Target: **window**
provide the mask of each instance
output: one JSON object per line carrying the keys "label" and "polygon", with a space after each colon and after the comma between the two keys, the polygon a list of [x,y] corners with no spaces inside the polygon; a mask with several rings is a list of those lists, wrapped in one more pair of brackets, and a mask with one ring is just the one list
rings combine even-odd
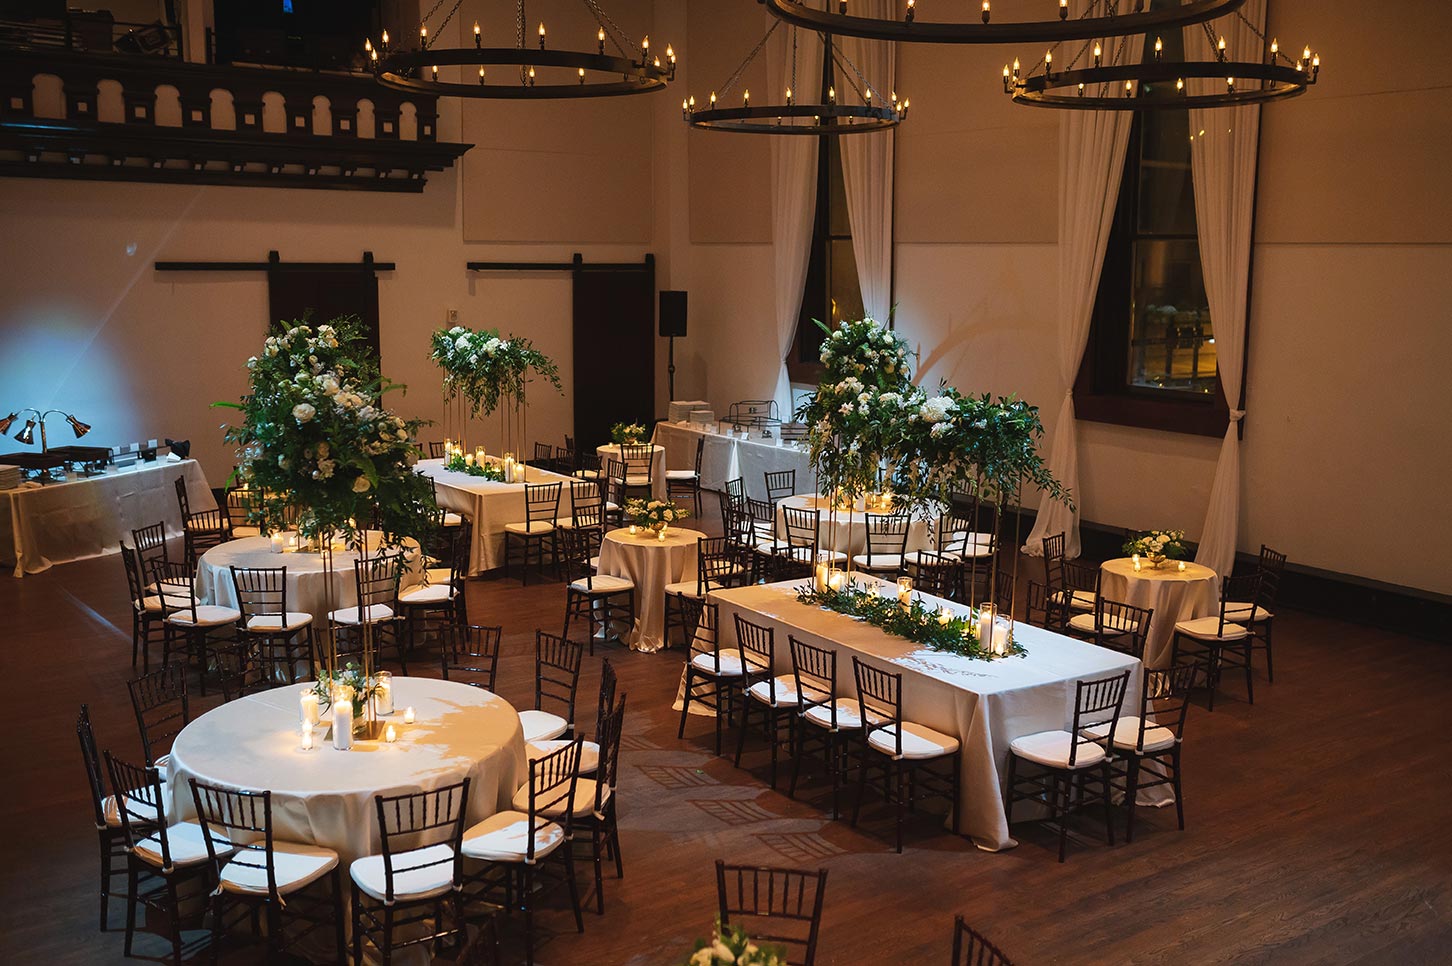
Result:
{"label": "window", "polygon": [[[1089,341],[1075,388],[1076,410],[1080,418],[1206,435],[1223,434],[1229,411],[1219,385],[1214,332],[1205,291],[1198,244],[1190,151],[1189,111],[1155,110],[1135,114],[1121,188],[1096,299]],[[1167,60],[1183,56],[1180,31],[1165,38]]]}
{"label": "window", "polygon": [[844,320],[860,319],[864,313],[852,242],[851,228],[842,173],[839,138],[824,135],[819,140],[815,223],[796,339],[788,358],[788,371],[792,381],[816,383],[820,375],[819,351],[824,335],[815,323],[818,319],[834,329]]}

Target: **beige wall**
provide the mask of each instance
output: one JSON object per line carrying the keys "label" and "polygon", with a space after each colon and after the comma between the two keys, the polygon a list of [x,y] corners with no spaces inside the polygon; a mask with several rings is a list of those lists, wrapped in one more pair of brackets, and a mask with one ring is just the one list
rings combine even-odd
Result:
{"label": "beige wall", "polygon": [[[775,379],[768,153],[762,140],[690,131],[679,121],[680,98],[718,86],[765,30],[758,5],[640,0],[631,10],[651,20],[653,46],[675,43],[682,69],[670,92],[613,103],[511,106],[442,104],[441,136],[479,144],[458,169],[434,176],[423,196],[0,180],[0,255],[8,271],[0,303],[0,406],[59,405],[78,409],[105,442],[148,435],[192,436],[214,483],[230,462],[206,403],[242,392],[242,361],[262,339],[267,293],[262,276],[156,275],[153,259],[258,259],[275,247],[289,260],[356,259],[365,247],[399,267],[380,281],[385,370],[413,388],[396,405],[407,414],[439,418],[436,371],[426,362],[427,334],[455,307],[464,322],[528,334],[571,371],[569,276],[467,276],[462,263],[472,259],[633,259],[655,252],[660,286],[690,291],[690,336],[677,342],[677,397],[709,399],[719,411],[735,400],[770,395]],[[1321,83],[1306,97],[1265,110],[1252,306],[1240,548],[1252,552],[1264,541],[1288,551],[1294,563],[1452,594],[1452,518],[1442,500],[1452,469],[1452,434],[1442,372],[1452,354],[1452,199],[1440,152],[1452,116],[1452,93],[1431,76],[1450,26],[1444,4],[1429,0],[1368,9],[1350,0],[1274,0],[1270,26],[1286,46],[1311,41],[1326,54]],[[897,88],[914,102],[898,156],[897,324],[920,352],[922,381],[946,379],[965,391],[1017,392],[1054,420],[1062,393],[1056,343],[1056,115],[1007,104],[995,79],[1008,50],[904,47]],[[1111,525],[1201,527],[1219,440],[1080,422],[1080,500],[1086,519]],[[551,396],[531,405],[530,436],[555,439],[570,429],[570,399]],[[658,353],[658,398],[665,400],[665,346]],[[460,13],[466,31],[478,4]]]}

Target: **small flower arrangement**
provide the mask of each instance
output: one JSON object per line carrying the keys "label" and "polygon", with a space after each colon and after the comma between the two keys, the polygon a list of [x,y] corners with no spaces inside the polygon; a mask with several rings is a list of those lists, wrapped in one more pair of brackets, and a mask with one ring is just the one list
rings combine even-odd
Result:
{"label": "small flower arrangement", "polygon": [[496,464],[470,459],[466,460],[465,455],[461,450],[453,450],[445,462],[444,469],[453,472],[464,473],[471,476],[494,482],[504,482],[504,470]]}
{"label": "small flower arrangement", "polygon": [[770,945],[757,945],[750,940],[739,926],[733,926],[724,930],[718,918],[712,940],[698,939],[693,953],[681,966],[787,966],[786,954],[783,948]]}
{"label": "small flower arrangement", "polygon": [[618,445],[636,444],[643,443],[646,437],[646,429],[641,423],[625,423],[621,422],[613,425],[610,430],[610,435],[613,442]]}
{"label": "small flower arrangement", "polygon": [[1162,566],[1166,559],[1180,560],[1188,556],[1188,548],[1184,542],[1184,531],[1179,529],[1172,530],[1157,530],[1141,533],[1124,543],[1122,550],[1126,555],[1146,557],[1156,567]]}
{"label": "small flower arrangement", "polygon": [[625,502],[624,511],[638,527],[656,530],[664,529],[667,525],[689,517],[690,513],[688,509],[679,506],[671,501],[632,499]]}
{"label": "small flower arrangement", "polygon": [[350,700],[353,707],[353,726],[355,731],[361,730],[365,722],[365,714],[367,703],[380,689],[375,679],[364,675],[363,670],[355,663],[350,661],[340,670],[330,672],[320,667],[317,671],[317,683],[313,689],[323,703],[331,703],[335,700]]}

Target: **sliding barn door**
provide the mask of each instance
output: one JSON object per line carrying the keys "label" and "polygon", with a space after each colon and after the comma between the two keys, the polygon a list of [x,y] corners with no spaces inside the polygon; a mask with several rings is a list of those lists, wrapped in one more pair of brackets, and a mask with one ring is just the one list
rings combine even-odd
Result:
{"label": "sliding barn door", "polygon": [[615,265],[592,267],[577,259],[573,271],[574,423],[577,446],[588,453],[609,439],[609,427],[617,422],[639,422],[649,428],[655,417],[655,288],[653,256],[648,254],[641,265]]}

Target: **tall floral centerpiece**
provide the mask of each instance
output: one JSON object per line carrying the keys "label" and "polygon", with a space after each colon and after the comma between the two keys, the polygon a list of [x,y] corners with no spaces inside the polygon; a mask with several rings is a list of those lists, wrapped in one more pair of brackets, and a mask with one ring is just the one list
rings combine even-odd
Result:
{"label": "tall floral centerpiece", "polygon": [[[380,548],[401,547],[405,538],[424,538],[432,525],[433,495],[431,482],[411,470],[419,455],[413,441],[421,421],[402,419],[382,406],[383,394],[400,387],[382,378],[361,339],[361,326],[355,317],[315,326],[301,321],[266,339],[261,353],[247,360],[249,391],[239,402],[214,403],[240,411],[240,423],[226,427],[225,439],[238,447],[238,476],[261,495],[249,517],[265,533],[296,529],[305,539],[318,542],[326,570],[332,571],[334,541],[340,539],[364,557]],[[324,637],[322,674],[334,679],[340,673],[332,631],[319,628]],[[363,630],[364,680],[373,674],[371,624]],[[371,543],[366,535],[371,520],[382,532]],[[325,591],[331,596],[336,580],[329,574]]]}
{"label": "tall floral centerpiece", "polygon": [[446,436],[452,431],[462,440],[466,436],[469,419],[488,415],[499,409],[501,422],[501,444],[505,452],[512,455],[523,448],[527,430],[527,392],[532,373],[562,393],[557,365],[528,339],[512,335],[502,338],[497,330],[475,331],[460,326],[435,331],[432,336],[430,357],[443,371],[443,393],[446,406]]}
{"label": "tall floral centerpiece", "polygon": [[906,341],[882,324],[871,318],[847,322],[835,331],[828,330],[819,356],[825,370],[820,384],[797,411],[797,418],[806,424],[810,457],[821,487],[833,495],[831,512],[866,493],[891,488],[893,504],[921,517],[941,516],[956,496],[967,495],[975,506],[986,500],[998,510],[1027,482],[1067,501],[1070,496],[1048,471],[1037,449],[1043,430],[1036,408],[1012,397],[968,396],[942,383],[932,395],[913,384]]}

